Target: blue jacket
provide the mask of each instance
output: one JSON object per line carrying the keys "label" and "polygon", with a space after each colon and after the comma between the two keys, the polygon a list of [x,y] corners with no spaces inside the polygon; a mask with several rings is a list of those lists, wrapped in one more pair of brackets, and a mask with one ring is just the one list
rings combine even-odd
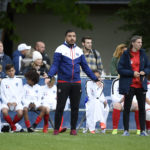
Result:
{"label": "blue jacket", "polygon": [[14,50],[13,57],[13,62],[16,72],[15,74],[18,75],[20,70],[19,71],[20,58],[20,57],[23,58],[24,56],[19,52],[21,51],[16,50],[15,52]]}
{"label": "blue jacket", "polygon": [[7,64],[13,64],[11,59],[8,55],[4,54],[5,55],[1,58],[0,59],[0,64],[2,65],[3,69],[2,71],[5,72],[5,68]]}
{"label": "blue jacket", "polygon": [[97,81],[98,81],[97,77],[94,74],[88,66],[88,65],[85,59],[83,52],[79,47],[75,45],[72,46],[68,45],[65,41],[65,43],[59,46],[56,50],[54,54],[53,61],[52,65],[48,74],[49,77],[53,77],[57,72],[58,76],[58,80],[61,80],[69,82],[73,82],[80,81],[80,66],[81,66],[83,70],[92,80]]}
{"label": "blue jacket", "polygon": [[[118,73],[120,74],[119,87],[119,93],[122,94],[127,94],[129,92],[130,86],[132,82],[132,78],[134,77],[134,72],[131,67],[130,55],[129,48],[128,50],[124,52],[120,59],[119,63],[118,64]],[[143,49],[140,49],[140,71],[144,71],[146,74],[145,76],[141,76],[140,79],[142,83],[142,88],[143,86],[144,91],[147,91],[147,80],[146,76],[150,73],[149,62],[145,52]]]}

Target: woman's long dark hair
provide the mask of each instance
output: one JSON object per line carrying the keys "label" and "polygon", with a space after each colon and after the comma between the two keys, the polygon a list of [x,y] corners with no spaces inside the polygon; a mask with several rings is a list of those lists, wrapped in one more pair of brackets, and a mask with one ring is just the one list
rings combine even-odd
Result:
{"label": "woman's long dark hair", "polygon": [[[134,35],[131,39],[129,45],[129,51],[130,49],[130,52],[133,47],[132,43],[133,43],[138,39],[142,39],[142,36],[136,35]],[[130,53],[130,58],[132,58],[133,57]]]}

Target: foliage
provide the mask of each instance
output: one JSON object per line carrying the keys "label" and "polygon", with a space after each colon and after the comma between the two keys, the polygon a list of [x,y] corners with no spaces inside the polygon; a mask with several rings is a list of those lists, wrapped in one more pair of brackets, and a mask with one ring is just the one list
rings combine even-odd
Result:
{"label": "foliage", "polygon": [[128,8],[124,8],[120,9],[117,13],[118,16],[125,21],[125,24],[121,26],[120,25],[120,29],[125,31],[129,31],[133,34],[131,35],[139,35],[143,36],[143,47],[146,48],[150,49],[150,16],[150,1],[148,0],[131,0],[131,1],[128,6]]}
{"label": "foliage", "polygon": [[[33,4],[34,5],[36,10],[40,13],[44,11],[49,13],[53,13],[54,15],[61,16],[61,20],[67,23],[69,22],[70,23],[74,26],[78,27],[82,29],[92,29],[92,25],[89,21],[88,23],[87,17],[90,11],[89,7],[86,5],[80,4],[79,5],[78,0],[11,0],[10,2],[9,9],[14,12],[17,13],[27,13],[29,9],[30,6],[31,8]],[[0,29],[4,29],[5,31],[5,32],[9,33],[13,30],[15,30],[15,25],[8,15],[9,10],[7,11],[0,12]],[[17,37],[14,33],[10,38],[15,39],[13,38],[17,38]]]}

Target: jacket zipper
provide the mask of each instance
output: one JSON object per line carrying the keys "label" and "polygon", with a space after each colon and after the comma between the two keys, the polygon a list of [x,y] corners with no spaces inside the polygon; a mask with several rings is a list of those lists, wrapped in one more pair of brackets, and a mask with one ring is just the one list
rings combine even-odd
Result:
{"label": "jacket zipper", "polygon": [[73,67],[72,68],[72,79],[73,81],[74,73],[74,64],[73,53],[73,49],[71,47],[72,57],[72,63]]}

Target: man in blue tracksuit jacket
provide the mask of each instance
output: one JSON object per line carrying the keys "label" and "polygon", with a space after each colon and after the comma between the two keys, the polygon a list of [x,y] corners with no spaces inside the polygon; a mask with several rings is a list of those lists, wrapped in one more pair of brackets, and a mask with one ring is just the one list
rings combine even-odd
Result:
{"label": "man in blue tracksuit jacket", "polygon": [[119,62],[118,65],[118,73],[120,74],[119,87],[119,93],[125,95],[124,107],[123,116],[124,132],[123,136],[129,136],[129,131],[128,133],[129,127],[129,114],[133,97],[135,94],[138,102],[139,112],[139,117],[141,132],[140,136],[145,136],[147,135],[145,131],[145,105],[147,86],[147,76],[150,72],[150,68],[148,59],[144,50],[142,48],[141,50],[142,44],[142,37],[140,36],[133,36],[131,39],[129,49],[125,51],[121,57]]}
{"label": "man in blue tracksuit jacket", "polygon": [[84,71],[91,79],[95,81],[100,85],[100,82],[98,82],[98,79],[90,69],[88,66],[83,53],[81,49],[75,44],[76,40],[76,33],[72,30],[67,30],[65,36],[65,42],[57,48],[54,54],[53,62],[49,72],[48,75],[51,79],[57,72],[58,77],[57,84],[57,105],[55,115],[55,124],[54,135],[56,135],[59,133],[59,129],[63,112],[67,98],[69,97],[70,98],[71,112],[71,128],[70,135],[77,135],[76,129],[76,125],[78,117],[78,113],[79,105],[81,94],[81,88],[80,69],[80,65]]}

